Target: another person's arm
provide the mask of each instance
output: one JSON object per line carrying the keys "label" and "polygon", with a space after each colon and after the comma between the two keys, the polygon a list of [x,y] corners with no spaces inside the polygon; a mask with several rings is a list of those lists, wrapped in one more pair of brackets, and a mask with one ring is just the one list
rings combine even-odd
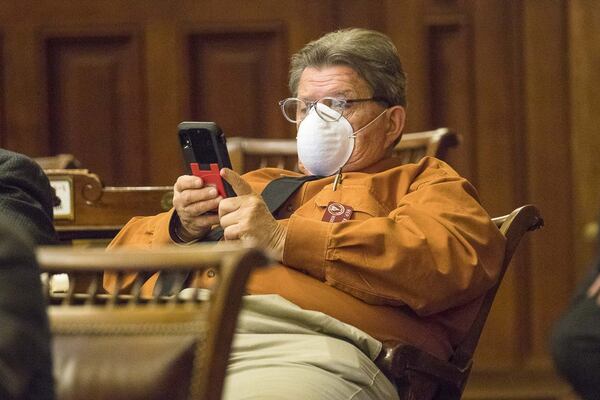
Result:
{"label": "another person's arm", "polygon": [[589,272],[579,284],[571,301],[567,308],[553,326],[550,344],[551,352],[556,369],[572,386],[582,399],[598,399],[598,373],[600,366],[600,258],[591,267]]}
{"label": "another person's arm", "polygon": [[1,216],[0,225],[0,399],[53,399],[53,382],[50,349],[50,337],[46,313],[45,301],[42,294],[39,271],[34,256],[32,243],[26,238],[26,233],[18,230],[23,227],[16,227],[13,222]]}

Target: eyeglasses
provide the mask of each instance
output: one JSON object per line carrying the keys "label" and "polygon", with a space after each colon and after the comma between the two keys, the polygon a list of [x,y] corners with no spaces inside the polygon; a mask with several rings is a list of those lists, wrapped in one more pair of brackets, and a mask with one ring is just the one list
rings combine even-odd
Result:
{"label": "eyeglasses", "polygon": [[284,117],[289,121],[293,123],[301,122],[313,106],[317,114],[321,119],[327,122],[333,122],[338,121],[351,106],[352,104],[357,103],[373,101],[378,102],[383,102],[387,104],[386,100],[380,97],[375,97],[359,99],[342,99],[330,97],[325,97],[315,101],[309,102],[296,98],[287,98],[279,102]]}

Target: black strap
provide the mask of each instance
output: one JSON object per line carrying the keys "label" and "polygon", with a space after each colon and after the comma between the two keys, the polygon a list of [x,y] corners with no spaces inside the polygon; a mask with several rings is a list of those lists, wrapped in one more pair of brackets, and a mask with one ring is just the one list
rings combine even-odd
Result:
{"label": "black strap", "polygon": [[[268,183],[266,187],[262,191],[261,195],[272,215],[275,216],[277,212],[286,201],[306,182],[323,178],[322,176],[314,175],[307,175],[300,177],[283,177],[275,179]],[[222,239],[223,235],[223,228],[219,226],[210,231],[204,239],[204,241],[218,241]]]}
{"label": "black strap", "polygon": [[155,285],[153,289],[153,296],[166,296],[175,295],[183,289],[185,282],[188,278],[191,272],[188,271],[161,271],[158,277]]}
{"label": "black strap", "polygon": [[282,177],[269,182],[262,192],[261,194],[270,211],[274,216],[284,203],[306,182],[323,178],[322,176],[314,175],[306,175],[308,176],[296,177]]}

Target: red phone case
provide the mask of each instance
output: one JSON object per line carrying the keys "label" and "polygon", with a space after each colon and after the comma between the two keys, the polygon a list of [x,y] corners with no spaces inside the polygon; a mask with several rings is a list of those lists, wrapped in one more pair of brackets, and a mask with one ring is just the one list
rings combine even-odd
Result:
{"label": "red phone case", "polygon": [[200,169],[198,163],[190,163],[190,167],[193,175],[200,177],[206,182],[204,183],[214,184],[218,192],[218,194],[224,198],[228,197],[223,184],[222,178],[220,175],[219,167],[217,163],[210,163],[210,170],[204,170]]}

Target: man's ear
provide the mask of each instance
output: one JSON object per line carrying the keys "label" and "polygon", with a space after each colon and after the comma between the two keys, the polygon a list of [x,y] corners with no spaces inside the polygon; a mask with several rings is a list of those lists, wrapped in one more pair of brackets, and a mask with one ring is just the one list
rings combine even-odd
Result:
{"label": "man's ear", "polygon": [[386,142],[385,144],[386,148],[390,146],[394,143],[399,141],[403,131],[405,123],[406,113],[404,107],[398,105],[388,108],[388,127],[386,135]]}

